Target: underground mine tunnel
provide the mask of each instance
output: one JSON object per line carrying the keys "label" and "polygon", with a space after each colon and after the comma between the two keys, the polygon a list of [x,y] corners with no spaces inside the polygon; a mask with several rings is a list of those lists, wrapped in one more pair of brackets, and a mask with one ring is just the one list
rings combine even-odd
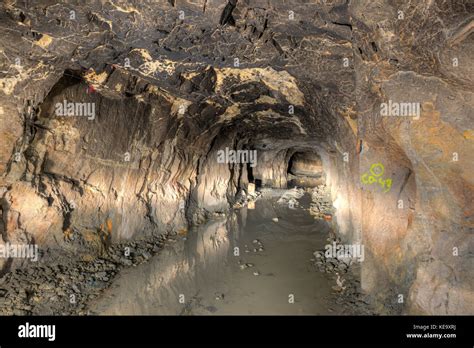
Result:
{"label": "underground mine tunnel", "polygon": [[26,4],[7,0],[0,5],[0,89],[0,313],[4,315],[71,314],[138,314],[209,315],[244,314],[474,314],[473,258],[473,63],[472,5],[468,1],[450,2],[393,3],[389,1],[334,1],[330,2],[284,1],[97,1],[88,6],[65,0],[52,5],[45,1]]}

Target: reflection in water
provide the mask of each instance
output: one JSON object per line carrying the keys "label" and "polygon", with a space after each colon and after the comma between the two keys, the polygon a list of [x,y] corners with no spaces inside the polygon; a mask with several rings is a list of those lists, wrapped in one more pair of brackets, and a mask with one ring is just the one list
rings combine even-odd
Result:
{"label": "reflection in water", "polygon": [[[166,244],[165,249],[147,263],[122,272],[113,285],[92,307],[92,312],[103,314],[327,314],[325,299],[330,289],[328,279],[313,268],[309,261],[314,250],[323,249],[329,228],[326,222],[313,219],[305,209],[310,204],[307,196],[300,200],[302,208],[293,209],[277,204],[275,199],[260,199],[252,211],[245,208],[231,212],[226,218],[215,219],[191,229],[185,238],[179,238]],[[257,239],[264,247],[262,251],[255,250],[253,243]],[[295,296],[295,303],[288,303],[289,294]]]}

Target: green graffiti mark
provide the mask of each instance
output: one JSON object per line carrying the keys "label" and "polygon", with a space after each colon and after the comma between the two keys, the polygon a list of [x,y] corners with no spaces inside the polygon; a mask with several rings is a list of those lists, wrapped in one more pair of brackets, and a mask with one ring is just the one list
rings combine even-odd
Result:
{"label": "green graffiti mark", "polygon": [[384,171],[384,166],[380,163],[375,163],[377,164],[372,164],[371,169],[370,167],[370,172],[373,176],[378,177],[383,175]]}
{"label": "green graffiti mark", "polygon": [[388,178],[384,180],[382,177],[384,173],[384,166],[380,163],[372,164],[369,171],[371,173],[364,173],[361,177],[361,181],[363,184],[370,185],[377,183],[381,186],[385,193],[391,190],[392,184],[392,179]]}

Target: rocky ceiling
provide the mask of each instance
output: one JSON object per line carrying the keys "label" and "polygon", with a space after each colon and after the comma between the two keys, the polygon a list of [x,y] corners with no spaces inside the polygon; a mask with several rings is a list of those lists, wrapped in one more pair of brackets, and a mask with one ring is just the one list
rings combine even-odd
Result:
{"label": "rocky ceiling", "polygon": [[[297,150],[314,149],[322,157],[337,210],[337,228],[343,239],[364,242],[368,253],[361,280],[366,291],[382,297],[385,303],[392,303],[403,293],[408,300],[410,313],[473,313],[474,296],[472,279],[474,163],[473,105],[474,9],[471,1],[385,1],[224,0],[90,1],[4,1],[0,6],[0,188],[3,242],[32,240],[57,250],[71,243],[66,236],[77,235],[79,239],[98,229],[109,227],[114,241],[159,231],[172,230],[200,221],[210,212],[224,210],[247,181],[246,168],[215,165],[214,152],[224,147],[259,149],[263,162],[254,172],[267,186],[286,187],[287,160]],[[385,194],[361,182],[361,177],[375,163],[382,163],[394,186]],[[380,106],[391,101],[420,103],[419,119],[380,116]],[[63,119],[55,114],[56,105],[68,100],[95,105],[88,117]]]}

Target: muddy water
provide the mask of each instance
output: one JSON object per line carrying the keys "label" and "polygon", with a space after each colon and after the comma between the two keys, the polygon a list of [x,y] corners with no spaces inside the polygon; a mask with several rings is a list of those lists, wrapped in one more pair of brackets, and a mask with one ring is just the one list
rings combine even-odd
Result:
{"label": "muddy water", "polygon": [[[293,209],[277,203],[273,198],[263,198],[257,201],[254,209],[243,208],[226,217],[211,221],[188,232],[186,236],[178,236],[168,242],[162,252],[152,258],[149,262],[122,272],[112,285],[91,307],[91,313],[104,314],[166,314],[211,315],[246,314],[329,314],[329,296],[332,284],[325,274],[319,273],[311,263],[314,251],[324,248],[329,228],[326,222],[314,219],[305,209],[309,204],[308,196],[304,196],[300,201],[300,207]],[[253,240],[261,241],[264,251],[256,251],[259,247]]]}

